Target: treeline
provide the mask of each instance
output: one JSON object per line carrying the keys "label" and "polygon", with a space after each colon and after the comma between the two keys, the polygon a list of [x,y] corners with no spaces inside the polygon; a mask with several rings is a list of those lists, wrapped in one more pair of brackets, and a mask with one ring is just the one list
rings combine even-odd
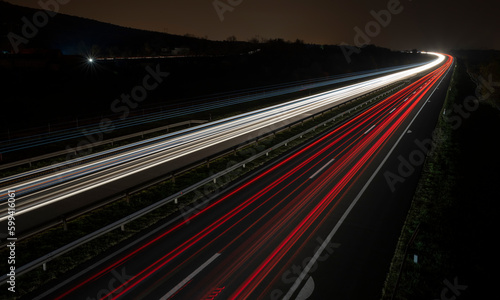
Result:
{"label": "treeline", "polygon": [[229,43],[225,41],[211,41],[205,38],[198,38],[192,35],[179,35],[128,28],[83,18],[61,14],[45,15],[47,20],[40,17],[40,10],[23,7],[0,1],[0,37],[0,50],[16,53],[25,48],[58,49],[67,55],[91,55],[105,57],[121,57],[159,55],[166,54],[176,48],[189,48],[189,54],[196,55],[216,55],[249,51],[249,43]]}
{"label": "treeline", "polygon": [[3,109],[22,112],[22,118],[10,114],[1,120],[8,127],[44,125],[66,119],[73,120],[91,115],[106,115],[111,114],[110,104],[124,94],[130,93],[135,86],[142,84],[143,77],[147,75],[146,65],[170,74],[157,88],[148,92],[147,97],[137,109],[180,103],[187,99],[280,83],[316,78],[359,71],[406,64],[429,59],[425,56],[397,52],[370,46],[363,48],[359,54],[354,54],[351,63],[347,62],[341,49],[336,46],[318,46],[272,41],[265,44],[259,44],[257,50],[242,55],[206,56],[165,59],[99,61],[89,64],[84,58],[68,60],[64,57],[36,58],[36,65],[30,57],[5,58],[9,60],[21,59],[21,63],[7,69],[0,67],[0,79],[6,88],[2,101]]}
{"label": "treeline", "polygon": [[[274,84],[329,76],[346,73],[406,64],[428,60],[429,56],[389,50],[371,45],[363,47],[352,53],[337,45],[311,45],[299,40],[267,39],[256,37],[247,42],[237,41],[237,37],[229,37],[224,41],[212,41],[192,36],[179,36],[120,27],[86,19],[57,14],[24,46],[38,49],[58,49],[64,54],[93,54],[97,56],[127,56],[156,55],[164,48],[173,49],[180,47],[188,49],[187,57],[163,59],[98,61],[91,64],[82,56],[69,59],[67,55],[42,54],[30,55],[0,55],[0,80],[7,89],[3,91],[2,104],[4,111],[15,111],[19,114],[6,114],[0,122],[1,128],[11,130],[21,127],[43,126],[48,127],[50,123],[72,120],[75,124],[79,118],[112,114],[111,104],[123,94],[130,94],[135,87],[142,84],[147,73],[146,65],[170,74],[155,90],[148,91],[146,98],[133,110],[137,111],[150,107],[166,106],[177,103],[183,105],[186,99]],[[2,33],[21,32],[23,16],[31,16],[38,11],[0,2],[0,13]],[[9,46],[7,39],[2,39],[4,49]]]}

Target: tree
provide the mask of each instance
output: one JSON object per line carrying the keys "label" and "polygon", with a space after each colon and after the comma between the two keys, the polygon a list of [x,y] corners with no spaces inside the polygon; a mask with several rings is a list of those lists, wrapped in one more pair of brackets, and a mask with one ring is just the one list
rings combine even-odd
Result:
{"label": "tree", "polygon": [[262,42],[263,40],[259,35],[255,35],[255,36],[249,39],[248,42],[250,43],[257,44]]}
{"label": "tree", "polygon": [[225,41],[232,42],[238,41],[237,40],[236,36],[232,35],[228,37],[227,37]]}

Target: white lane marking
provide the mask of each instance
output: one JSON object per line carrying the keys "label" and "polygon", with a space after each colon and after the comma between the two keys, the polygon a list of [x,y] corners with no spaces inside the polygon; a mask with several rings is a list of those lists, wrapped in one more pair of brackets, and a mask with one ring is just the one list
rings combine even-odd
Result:
{"label": "white lane marking", "polygon": [[192,273],[188,276],[165,295],[161,298],[159,299],[162,300],[167,300],[186,284],[199,273],[211,263],[219,256],[220,256],[220,253],[217,253],[214,255],[202,265],[199,267]]}
{"label": "white lane marking", "polygon": [[[383,166],[404,136],[408,130],[425,106],[425,101],[422,106],[410,122],[410,123],[403,132],[377,168],[365,184],[356,197],[344,213],[338,222],[315,253],[294,283],[288,292],[283,298],[283,300],[289,300],[295,292],[301,283],[309,273],[311,269],[318,259],[320,255],[331,241],[332,239],[351,211]],[[437,85],[437,86],[428,97],[429,100],[437,88],[448,74],[451,68],[449,68]]]}
{"label": "white lane marking", "polygon": [[310,177],[310,179],[312,179],[325,168],[332,163],[335,159],[334,157],[333,159],[332,159],[321,168]]}
{"label": "white lane marking", "polygon": [[389,113],[390,114],[396,110],[396,108],[392,109]]}
{"label": "white lane marking", "polygon": [[295,300],[305,300],[309,298],[312,294],[314,291],[315,285],[312,275],[307,281],[304,286],[299,293]]}
{"label": "white lane marking", "polygon": [[376,124],[372,126],[363,134],[366,134],[372,130],[376,125]]}
{"label": "white lane marking", "polygon": [[67,284],[81,277],[89,272],[94,270],[106,262],[138,244],[140,244],[144,241],[153,236],[164,229],[173,224],[184,218],[184,215],[190,215],[204,207],[210,202],[210,199],[202,202],[194,207],[190,209],[184,214],[178,216],[167,222],[161,226],[149,232],[144,235],[121,248],[115,252],[111,254],[92,265],[69,278],[34,298],[33,300],[40,300],[57,291],[63,287]]}

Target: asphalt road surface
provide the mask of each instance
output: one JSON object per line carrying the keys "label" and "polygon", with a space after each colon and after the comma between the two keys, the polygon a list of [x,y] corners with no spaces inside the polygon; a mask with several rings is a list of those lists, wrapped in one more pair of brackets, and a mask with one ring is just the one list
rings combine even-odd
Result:
{"label": "asphalt road surface", "polygon": [[440,68],[294,152],[281,158],[261,171],[251,174],[219,196],[202,203],[165,224],[134,239],[130,244],[122,245],[108,256],[50,286],[38,298],[51,299],[327,299],[379,299],[384,280],[417,182],[425,154],[431,145],[430,138],[442,106],[451,75],[452,59],[448,57],[447,62]]}
{"label": "asphalt road surface", "polygon": [[[158,138],[157,142],[144,145],[135,145],[126,151],[102,155],[97,159],[74,165],[74,160],[61,163],[54,172],[31,171],[26,174],[19,174],[0,180],[0,186],[4,187],[4,192],[0,192],[0,228],[6,228],[7,212],[7,189],[16,190],[16,234],[20,235],[59,219],[64,215],[70,214],[110,197],[116,196],[131,188],[163,176],[193,162],[198,161],[274,130],[281,128],[300,120],[311,114],[318,113],[357,97],[428,70],[445,58],[439,55],[436,60],[422,66],[375,78],[330,91],[290,101],[270,107],[205,124],[168,135],[168,139]],[[0,236],[5,235],[5,231],[0,230]],[[76,160],[88,160],[84,157]]]}

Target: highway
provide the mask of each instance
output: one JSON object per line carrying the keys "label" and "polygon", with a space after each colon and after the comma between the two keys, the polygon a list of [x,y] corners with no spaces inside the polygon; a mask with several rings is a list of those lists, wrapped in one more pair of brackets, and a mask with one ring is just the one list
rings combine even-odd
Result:
{"label": "highway", "polygon": [[[380,170],[391,165],[403,140],[411,148],[405,137],[413,132],[410,128],[418,132],[417,122],[427,129],[434,127],[446,89],[439,86],[449,76],[453,61],[452,56],[442,56],[441,66],[405,88],[309,143],[263,169],[249,175],[219,196],[145,234],[137,237],[108,256],[54,284],[37,298],[51,299],[309,299],[379,299],[373,288],[381,289],[380,275],[385,279],[393,249],[389,249],[389,254],[379,255],[380,249],[366,249],[366,245],[380,244],[386,247],[395,245],[409,201],[394,202],[385,198],[402,197],[402,193],[385,193],[388,187]],[[367,261],[366,252],[373,258],[385,257],[385,261]],[[377,280],[366,282],[375,278],[372,267],[378,266]],[[391,231],[388,238],[383,238],[388,227]],[[433,98],[437,90],[441,101]],[[368,228],[356,228],[356,224],[363,224]],[[377,187],[370,186],[372,182],[377,182]],[[352,215],[361,218],[353,220]]]}
{"label": "highway", "polygon": [[[182,116],[203,112],[208,112],[220,108],[242,104],[249,102],[293,93],[304,90],[351,82],[413,68],[424,65],[426,63],[408,64],[407,65],[338,75],[312,80],[305,80],[282,84],[271,85],[259,88],[245,89],[228,93],[222,93],[209,96],[200,100],[188,100],[184,101],[182,106],[177,105],[167,106],[161,111],[144,115],[136,116],[130,116],[113,120],[113,130],[116,130],[151,123]],[[4,141],[0,141],[0,152],[5,157],[7,153],[14,152],[19,150],[32,148],[63,141],[71,141],[78,138],[83,139],[90,135],[101,135],[103,130],[99,124],[85,125],[81,124],[76,130],[73,128],[56,130],[53,127],[49,135],[38,134],[34,140],[32,133],[27,136],[15,138],[9,138],[5,137]]]}
{"label": "highway", "polygon": [[86,157],[62,163],[51,167],[59,171],[36,170],[2,179],[0,184],[4,189],[0,195],[0,224],[7,219],[7,189],[16,190],[16,216],[20,225],[17,229],[18,234],[43,224],[56,217],[79,209],[122,191],[128,187],[149,181],[176,169],[190,161],[195,161],[255,137],[299,120],[310,114],[319,112],[367,93],[427,71],[442,63],[445,57],[439,54],[431,54],[436,55],[436,59],[422,66],[382,76],[315,95],[298,99],[252,112],[205,124],[171,134],[167,138],[161,137],[156,140],[148,140],[146,144],[134,144],[110,153],[100,153],[98,158],[90,160]]}

